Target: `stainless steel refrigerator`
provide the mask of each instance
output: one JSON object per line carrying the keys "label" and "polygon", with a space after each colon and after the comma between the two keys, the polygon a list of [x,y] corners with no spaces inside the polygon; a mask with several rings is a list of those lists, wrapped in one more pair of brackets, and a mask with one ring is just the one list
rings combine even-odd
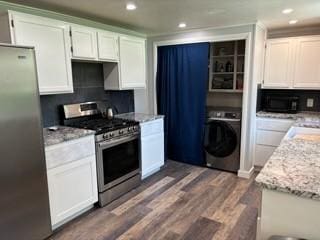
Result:
{"label": "stainless steel refrigerator", "polygon": [[19,239],[32,240],[43,239],[47,237],[51,234],[51,227],[48,192],[42,128],[40,103],[38,88],[34,49],[30,48],[0,45],[0,239],[21,240]]}

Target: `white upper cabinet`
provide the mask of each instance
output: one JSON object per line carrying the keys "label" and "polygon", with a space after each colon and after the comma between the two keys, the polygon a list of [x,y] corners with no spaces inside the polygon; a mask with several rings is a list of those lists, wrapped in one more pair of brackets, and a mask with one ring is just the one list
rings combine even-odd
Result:
{"label": "white upper cabinet", "polygon": [[305,89],[320,89],[320,36],[302,36],[304,37],[286,38],[268,40],[267,44],[264,79],[263,88],[282,88]]}
{"label": "white upper cabinet", "polygon": [[146,62],[145,57],[145,40],[143,39],[134,38],[125,36],[120,36],[120,69],[121,89],[144,88],[146,87],[146,73],[145,66]]}
{"label": "white upper cabinet", "polygon": [[119,61],[119,45],[118,41],[119,37],[115,34],[110,32],[103,31],[99,31],[97,34],[98,38],[98,56],[99,60],[106,61],[112,61],[116,62]]}
{"label": "white upper cabinet", "polygon": [[263,86],[273,88],[288,88],[291,86],[292,78],[291,70],[290,69],[293,63],[292,61],[293,41],[290,39],[273,39],[267,41],[266,49],[265,70]]}
{"label": "white upper cabinet", "polygon": [[108,90],[136,89],[141,89],[146,87],[146,67],[145,44],[145,39],[133,37],[125,36],[121,35],[119,39],[119,63],[108,63],[104,64],[104,81],[105,89]]}
{"label": "white upper cabinet", "polygon": [[97,59],[97,39],[96,30],[94,29],[89,28],[81,26],[76,26],[72,25],[71,28],[72,50],[72,54],[73,58],[95,60]]}
{"label": "white upper cabinet", "polygon": [[13,12],[10,14],[12,21],[11,29],[12,43],[20,45],[33,46],[35,47],[37,69],[40,94],[73,93],[73,86],[71,66],[70,46],[71,48],[69,33],[69,25],[63,22],[58,21],[46,18]]}
{"label": "white upper cabinet", "polygon": [[306,37],[300,38],[296,40],[296,61],[294,75],[294,88],[320,88],[320,37],[318,36],[316,37]]}
{"label": "white upper cabinet", "polygon": [[72,64],[72,59],[76,60],[95,61],[104,62],[105,89],[119,90],[126,89],[141,89],[146,87],[146,70],[145,39],[137,37],[128,36],[102,30],[37,16],[13,11],[10,11],[0,16],[0,42],[35,47],[36,61],[40,95],[52,94],[73,93]]}

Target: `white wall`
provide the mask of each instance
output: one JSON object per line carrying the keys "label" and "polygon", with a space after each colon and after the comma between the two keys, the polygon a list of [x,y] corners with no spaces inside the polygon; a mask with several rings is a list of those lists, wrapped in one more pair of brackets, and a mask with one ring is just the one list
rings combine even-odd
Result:
{"label": "white wall", "polygon": [[134,90],[134,107],[135,112],[139,113],[143,113],[148,114],[150,113],[149,107],[148,96],[148,89],[137,89],[139,90]]}
{"label": "white wall", "polygon": [[257,85],[262,83],[264,69],[265,49],[265,43],[267,32],[263,25],[256,24],[254,31],[252,63],[251,62],[252,68],[252,72],[251,89],[250,87],[251,95],[251,101],[249,105],[248,104],[250,114],[248,124],[248,129],[251,129],[248,137],[250,140],[246,147],[247,147],[246,151],[250,154],[246,163],[247,164],[246,168],[254,165],[255,151],[256,126],[256,119],[257,97]]}

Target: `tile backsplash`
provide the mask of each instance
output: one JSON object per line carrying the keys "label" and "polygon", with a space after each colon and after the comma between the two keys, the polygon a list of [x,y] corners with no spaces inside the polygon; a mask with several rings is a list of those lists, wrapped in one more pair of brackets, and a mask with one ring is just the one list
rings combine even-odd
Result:
{"label": "tile backsplash", "polygon": [[107,105],[114,106],[118,109],[119,113],[130,112],[134,111],[134,95],[133,90],[121,91],[108,91],[104,90],[103,71],[103,64],[97,63],[73,62],[72,65],[74,92],[69,94],[45,95],[40,97],[43,122],[44,127],[62,124],[62,110],[61,105],[83,102],[94,101],[105,101]]}

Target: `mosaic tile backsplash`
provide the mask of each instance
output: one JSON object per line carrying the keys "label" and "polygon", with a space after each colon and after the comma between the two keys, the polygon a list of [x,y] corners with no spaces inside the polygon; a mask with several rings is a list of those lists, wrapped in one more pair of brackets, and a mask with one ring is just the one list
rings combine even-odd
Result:
{"label": "mosaic tile backsplash", "polygon": [[105,101],[108,106],[114,106],[118,109],[119,113],[134,112],[134,94],[133,90],[121,91],[108,91],[104,90],[103,71],[103,65],[99,63],[95,63],[73,62],[72,65],[74,93],[68,94],[46,95],[40,97],[43,122],[44,127],[47,127],[62,124],[62,105],[82,102],[95,101]]}

